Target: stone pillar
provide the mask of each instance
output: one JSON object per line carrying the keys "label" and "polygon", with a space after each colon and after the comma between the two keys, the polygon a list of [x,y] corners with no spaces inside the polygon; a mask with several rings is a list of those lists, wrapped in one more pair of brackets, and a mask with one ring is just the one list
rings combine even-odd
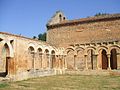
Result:
{"label": "stone pillar", "polygon": [[40,57],[41,61],[41,69],[43,69],[43,55],[42,53]]}
{"label": "stone pillar", "polygon": [[51,55],[49,55],[48,58],[49,66],[48,64],[48,69],[51,69]]}
{"label": "stone pillar", "polygon": [[32,70],[36,69],[35,68],[35,52],[30,53],[32,54]]}
{"label": "stone pillar", "polygon": [[65,66],[64,64],[66,70],[67,68],[67,66],[66,55],[64,55],[64,59],[65,63],[64,62]]}
{"label": "stone pillar", "polygon": [[98,54],[96,54],[97,62],[97,68],[98,70],[102,70],[101,61],[101,56]]}
{"label": "stone pillar", "polygon": [[85,61],[85,70],[88,70],[87,58],[87,55],[84,55]]}
{"label": "stone pillar", "polygon": [[78,56],[74,55],[74,68],[77,70],[76,58]]}
{"label": "stone pillar", "polygon": [[111,70],[110,61],[110,54],[107,55],[108,59],[108,70]]}

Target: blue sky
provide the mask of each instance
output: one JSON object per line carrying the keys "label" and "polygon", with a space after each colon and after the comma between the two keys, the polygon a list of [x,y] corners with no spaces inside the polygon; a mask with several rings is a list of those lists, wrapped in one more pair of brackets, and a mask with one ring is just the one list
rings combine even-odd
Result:
{"label": "blue sky", "polygon": [[70,19],[77,19],[89,16],[92,16],[99,12],[106,13],[120,13],[120,0],[0,0],[0,31],[7,32],[15,34],[20,34],[27,37],[31,37],[36,36],[40,33],[46,32],[46,24],[51,17],[53,16],[55,12],[59,10],[63,11],[67,18]]}

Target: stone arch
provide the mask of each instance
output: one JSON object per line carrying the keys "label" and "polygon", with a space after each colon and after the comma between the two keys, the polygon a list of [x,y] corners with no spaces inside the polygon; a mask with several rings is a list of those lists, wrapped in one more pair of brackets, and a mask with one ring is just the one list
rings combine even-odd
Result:
{"label": "stone arch", "polygon": [[104,49],[108,54],[108,47],[106,46],[100,46],[98,47],[97,48],[97,53],[98,53],[102,50]]}
{"label": "stone arch", "polygon": [[84,70],[85,65],[84,61],[85,62],[84,58],[84,54],[85,50],[83,47],[77,47],[75,50],[76,53],[75,62],[76,65],[75,65],[77,69],[82,70]]}
{"label": "stone arch", "polygon": [[43,51],[41,47],[38,47],[36,55],[35,65],[36,69],[41,69],[42,67],[42,53]]}
{"label": "stone arch", "polygon": [[119,53],[120,51],[120,46],[116,45],[112,45],[110,46],[109,47],[109,53],[112,49],[116,49]]}
{"label": "stone arch", "polygon": [[111,69],[117,69],[117,51],[114,47],[112,50],[111,48],[110,55],[110,65]]}
{"label": "stone arch", "polygon": [[109,46],[110,60],[110,65],[111,69],[119,69],[120,64],[118,63],[120,60],[119,61],[120,55],[120,46],[118,45],[112,45],[110,46]]}
{"label": "stone arch", "polygon": [[44,47],[42,45],[38,45],[36,49],[37,49],[37,53],[39,48],[40,49],[43,51],[40,53],[44,53]]}
{"label": "stone arch", "polygon": [[34,53],[35,51],[36,53],[37,49],[35,45],[35,44],[30,42],[28,45],[28,46],[27,50],[28,49],[31,47],[34,49]]}
{"label": "stone arch", "polygon": [[69,48],[65,49],[65,54],[67,55],[70,50],[75,51],[73,47],[67,47]]}
{"label": "stone arch", "polygon": [[33,46],[29,46],[28,51],[30,54],[35,53],[35,48]]}
{"label": "stone arch", "polygon": [[68,69],[74,69],[74,50],[72,48],[68,48],[66,51],[67,55],[66,56],[67,68]]}
{"label": "stone arch", "polygon": [[44,54],[44,65],[43,65],[46,70],[49,66],[50,61],[49,63],[50,56],[49,58],[50,55],[50,53],[49,49],[45,49]]}
{"label": "stone arch", "polygon": [[45,46],[44,49],[43,53],[46,53],[47,51],[47,54],[51,54],[52,47],[51,49],[49,46]]}
{"label": "stone arch", "polygon": [[93,50],[96,54],[96,48],[91,46],[90,46],[85,49],[85,53],[86,53],[90,50]]}
{"label": "stone arch", "polygon": [[34,66],[35,58],[35,48],[33,46],[29,46],[28,51],[28,58],[29,56],[28,65],[28,70],[33,69],[34,69],[35,64]]}
{"label": "stone arch", "polygon": [[2,37],[1,39],[0,37],[0,42],[3,41]]}
{"label": "stone arch", "polygon": [[96,49],[95,47],[87,47],[86,49],[87,61],[88,69],[96,69],[97,67],[97,62]]}
{"label": "stone arch", "polygon": [[9,68],[10,66],[9,61],[10,63],[10,57],[11,59],[10,54],[10,49],[7,43],[5,43],[2,49],[2,51],[1,55],[2,53],[1,58],[0,64],[1,62],[0,67],[0,76],[6,77],[4,76],[8,75],[9,71],[10,72]]}
{"label": "stone arch", "polygon": [[78,51],[85,51],[85,48],[81,47],[76,47],[75,49],[75,53],[76,55]]}
{"label": "stone arch", "polygon": [[108,62],[107,51],[105,49],[101,49],[100,53],[101,57],[101,60],[102,64],[101,62],[102,66],[102,69],[108,69]]}

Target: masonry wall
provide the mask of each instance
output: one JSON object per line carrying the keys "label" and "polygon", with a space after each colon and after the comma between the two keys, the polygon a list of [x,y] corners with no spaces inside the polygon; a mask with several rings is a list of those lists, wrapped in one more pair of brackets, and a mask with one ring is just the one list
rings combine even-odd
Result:
{"label": "masonry wall", "polygon": [[[7,67],[5,66],[9,66],[9,70],[7,71],[10,71],[9,75],[13,75],[20,74],[24,72],[28,72],[33,69],[36,70],[41,70],[43,65],[44,70],[45,69],[48,69],[48,65],[47,64],[48,60],[46,59],[45,58],[45,54],[43,54],[45,49],[47,49],[49,52],[50,53],[52,49],[50,47],[46,42],[38,41],[39,40],[34,40],[18,36],[15,36],[10,34],[6,34],[2,33],[1,35],[0,33],[0,39],[3,39],[3,41],[0,41],[0,73],[6,72]],[[5,49],[4,45],[8,45],[9,43],[12,47],[11,49],[12,51],[14,56],[10,57],[12,56],[8,55],[10,56],[6,55],[11,53],[9,45],[7,48],[8,50]],[[40,48],[42,49],[42,55],[44,55],[44,57],[40,56],[39,52],[37,51],[39,47]],[[33,51],[34,52],[29,52],[29,47],[33,47]],[[9,65],[6,65],[6,63],[7,61]],[[33,57],[32,53],[35,55]],[[41,67],[41,63],[43,64]],[[6,59],[9,58],[8,60]],[[42,61],[40,60],[43,59]],[[2,34],[2,38],[1,36]]]}
{"label": "masonry wall", "polygon": [[48,29],[47,36],[47,42],[53,45],[58,46],[67,46],[71,44],[80,44],[87,43],[108,41],[109,39],[109,41],[114,40],[120,40],[120,30],[119,32],[120,28],[120,20],[113,20],[111,21],[105,21],[93,22],[81,24],[75,25],[62,26],[51,29]]}

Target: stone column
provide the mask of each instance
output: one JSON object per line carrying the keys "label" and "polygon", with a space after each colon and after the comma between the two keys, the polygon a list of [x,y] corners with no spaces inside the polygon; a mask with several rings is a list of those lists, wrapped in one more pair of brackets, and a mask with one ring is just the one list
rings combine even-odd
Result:
{"label": "stone column", "polygon": [[51,55],[49,54],[48,58],[48,62],[49,62],[48,68],[51,69]]}
{"label": "stone column", "polygon": [[43,69],[43,56],[42,52],[40,57],[41,61],[41,69]]}
{"label": "stone column", "polygon": [[102,70],[101,63],[101,56],[98,54],[96,54],[97,62],[97,68],[98,70]]}
{"label": "stone column", "polygon": [[35,52],[32,52],[32,70],[35,70]]}
{"label": "stone column", "polygon": [[111,70],[110,61],[110,54],[107,55],[108,59],[108,70]]}
{"label": "stone column", "polygon": [[64,62],[65,66],[64,64],[65,69],[67,69],[67,66],[66,55],[64,55],[64,59],[65,63]]}
{"label": "stone column", "polygon": [[77,70],[76,58],[78,56],[74,55],[74,68]]}
{"label": "stone column", "polygon": [[87,55],[84,55],[85,61],[85,70],[88,70],[87,58]]}
{"label": "stone column", "polygon": [[64,56],[63,54],[62,63],[62,67],[64,70],[65,66]]}

